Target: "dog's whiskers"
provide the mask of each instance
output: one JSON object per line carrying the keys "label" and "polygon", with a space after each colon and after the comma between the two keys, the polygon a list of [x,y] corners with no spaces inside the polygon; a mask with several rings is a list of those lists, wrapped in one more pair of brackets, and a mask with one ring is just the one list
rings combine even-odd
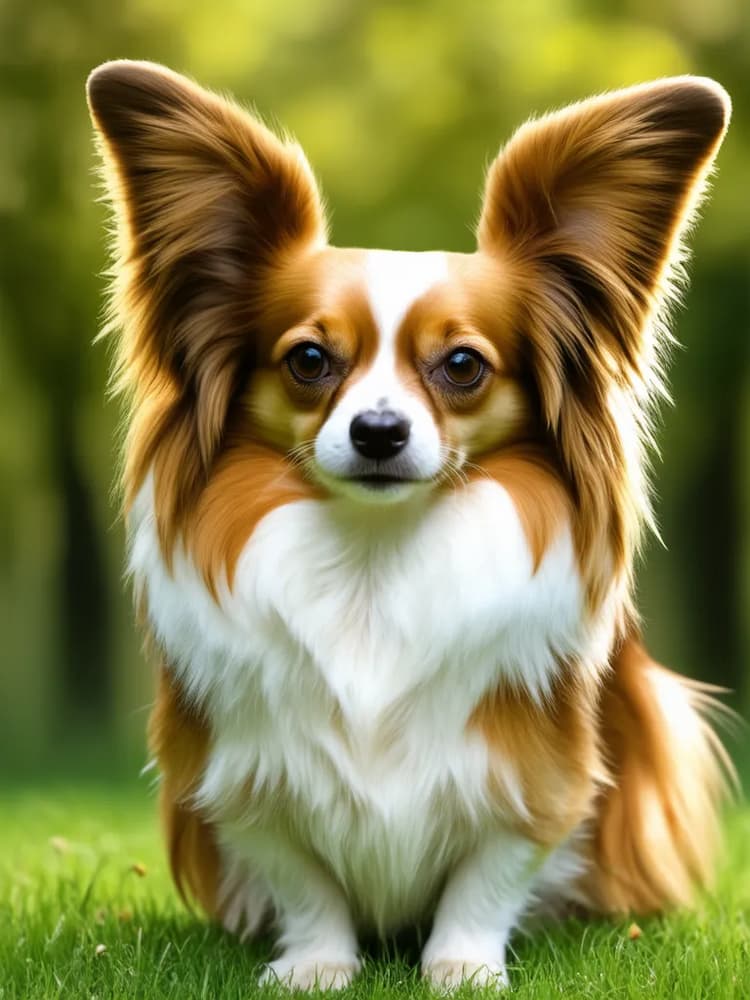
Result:
{"label": "dog's whiskers", "polygon": [[311,476],[315,450],[315,439],[309,439],[301,442],[286,453],[286,458],[289,463],[307,477]]}

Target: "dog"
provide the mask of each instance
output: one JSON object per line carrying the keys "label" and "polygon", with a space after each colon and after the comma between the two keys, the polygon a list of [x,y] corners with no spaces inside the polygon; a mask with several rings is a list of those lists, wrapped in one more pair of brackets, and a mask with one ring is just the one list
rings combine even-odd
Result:
{"label": "dog", "polygon": [[488,169],[474,254],[340,249],[328,244],[322,199],[303,152],[233,103],[156,64],[116,60],[94,70],[86,88],[117,228],[108,325],[119,346],[113,385],[128,399],[123,484],[132,577],[142,618],[159,654],[159,682],[150,726],[169,861],[178,889],[231,931],[249,938],[274,919],[279,951],[262,976],[295,988],[343,988],[359,971],[358,934],[431,926],[422,955],[422,975],[444,990],[470,982],[505,987],[507,939],[532,907],[582,905],[593,913],[650,912],[685,904],[712,873],[720,805],[731,765],[707,718],[710,690],[654,663],[640,642],[632,573],[642,533],[651,523],[647,468],[654,402],[663,396],[668,310],[681,274],[682,244],[727,126],[731,103],[718,83],[686,75],[600,95],[522,125]]}

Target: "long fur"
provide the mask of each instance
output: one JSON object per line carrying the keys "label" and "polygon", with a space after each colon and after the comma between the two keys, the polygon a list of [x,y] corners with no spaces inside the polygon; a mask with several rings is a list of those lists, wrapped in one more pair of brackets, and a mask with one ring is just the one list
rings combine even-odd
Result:
{"label": "long fur", "polygon": [[720,707],[706,686],[690,681],[652,662],[636,635],[629,638],[614,656],[611,673],[601,695],[600,712],[604,754],[612,779],[599,801],[590,849],[592,864],[585,878],[586,893],[594,907],[606,913],[634,912],[647,913],[692,902],[694,885],[709,886],[713,872],[713,859],[719,842],[718,809],[734,770],[708,719]]}
{"label": "long fur", "polygon": [[[359,968],[337,897],[341,890],[357,921],[383,928],[436,916],[423,967],[433,981],[454,985],[481,968],[502,983],[504,940],[538,888],[603,912],[652,911],[689,902],[695,886],[710,882],[720,803],[731,767],[707,718],[715,705],[707,690],[653,663],[641,645],[632,595],[634,563],[644,527],[652,526],[647,460],[654,403],[663,397],[669,309],[682,276],[684,243],[729,119],[729,99],[714,82],[685,76],[604,95],[523,125],[488,170],[475,254],[394,254],[328,247],[321,197],[302,152],[234,104],[152,64],[120,62],[95,70],[87,91],[116,221],[110,329],[120,338],[114,385],[128,399],[123,496],[131,533],[131,570],[163,663],[149,739],[162,776],[162,810],[172,872],[179,889],[233,929],[253,929],[271,907],[282,922],[284,954],[272,970],[307,986],[322,972],[340,986]],[[412,421],[408,450],[387,469],[432,490],[391,504],[359,484],[348,433],[352,419],[386,400]],[[486,953],[449,956],[470,893],[498,917],[482,894],[506,859],[517,866],[496,889],[508,903]],[[325,962],[295,949],[288,913],[299,885],[309,886],[332,952]],[[486,360],[478,389],[457,390],[445,376],[446,349],[475,350]],[[331,361],[317,385],[298,380],[286,360],[297,344],[317,343]],[[415,767],[413,796],[405,796],[395,749]],[[289,849],[279,865],[270,831]]]}

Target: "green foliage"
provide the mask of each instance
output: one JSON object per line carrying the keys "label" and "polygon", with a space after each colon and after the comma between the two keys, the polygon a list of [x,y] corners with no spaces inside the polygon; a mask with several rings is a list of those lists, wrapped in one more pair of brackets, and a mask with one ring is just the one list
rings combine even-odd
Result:
{"label": "green foliage", "polygon": [[[0,799],[4,821],[0,835],[0,993],[2,1000],[141,998],[149,1000],[220,997],[224,1000],[290,994],[254,986],[259,964],[269,957],[269,940],[247,947],[187,912],[177,900],[166,873],[156,834],[155,808],[144,787],[60,786],[12,792]],[[510,969],[514,1000],[648,997],[657,1000],[746,998],[750,993],[750,810],[735,810],[729,822],[730,850],[715,898],[705,900],[696,913],[638,921],[643,932],[636,941],[629,938],[630,919],[587,923],[569,919],[558,926],[546,924],[515,940]],[[427,998],[431,993],[417,975],[418,949],[414,941],[372,949],[362,977],[340,996],[343,1000]],[[483,995],[466,989],[459,996]]]}
{"label": "green foliage", "polygon": [[658,473],[661,518],[670,553],[653,548],[642,588],[648,638],[656,654],[684,670],[740,687],[749,636],[744,625],[748,574],[748,286],[750,211],[745,182],[750,168],[750,21],[744,0],[630,0],[614,7],[599,0],[527,0],[523,3],[351,0],[218,0],[210,5],[126,0],[120,4],[8,0],[0,8],[0,616],[0,740],[3,759],[47,755],[71,728],[101,738],[103,721],[113,748],[139,743],[151,681],[140,662],[120,573],[123,539],[110,491],[115,475],[116,406],[105,404],[106,347],[93,347],[103,293],[105,211],[94,202],[93,152],[83,94],[85,75],[99,61],[123,56],[161,60],[217,89],[227,90],[298,135],[328,195],[336,243],[414,249],[470,249],[484,167],[516,125],[527,116],[607,88],[683,71],[715,75],[733,94],[736,110],[714,194],[696,236],[693,288],[676,330],[690,350],[676,359],[674,381],[678,409],[668,414],[662,441],[665,465]]}

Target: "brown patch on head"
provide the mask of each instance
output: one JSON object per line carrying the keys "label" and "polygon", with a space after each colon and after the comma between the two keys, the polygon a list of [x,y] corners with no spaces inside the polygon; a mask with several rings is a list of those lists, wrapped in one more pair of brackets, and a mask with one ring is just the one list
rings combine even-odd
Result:
{"label": "brown patch on head", "polygon": [[[245,391],[239,397],[248,417],[248,433],[278,449],[288,450],[312,445],[315,436],[343,391],[366,370],[376,354],[378,335],[365,291],[364,274],[365,252],[328,247],[278,274],[265,291],[268,303],[254,368]],[[306,344],[321,348],[327,361],[328,375],[308,384],[295,378],[287,360],[291,351]],[[278,316],[280,302],[295,303],[295,312]]]}
{"label": "brown patch on head", "polygon": [[187,702],[171,670],[165,666],[160,670],[158,691],[149,722],[149,747],[157,762],[161,777],[160,808],[172,876],[184,901],[194,898],[210,916],[219,916],[217,894],[221,875],[219,855],[214,827],[201,813],[192,800],[198,788],[206,763],[211,740],[208,724],[201,712]]}
{"label": "brown patch on head", "polygon": [[[490,761],[490,794],[501,814],[514,816],[517,828],[532,840],[548,846],[555,846],[591,814],[596,791],[605,776],[599,752],[593,687],[577,676],[574,667],[566,667],[550,696],[538,703],[525,691],[503,684],[484,697],[475,708],[468,724],[469,730],[478,733],[486,744]],[[523,802],[523,811],[519,809],[513,790],[516,782]]]}
{"label": "brown patch on head", "polygon": [[[410,309],[401,323],[396,347],[399,376],[408,387],[419,394],[430,408],[446,446],[464,458],[473,459],[491,449],[505,446],[528,436],[533,417],[520,375],[519,339],[515,329],[512,297],[505,285],[502,269],[481,255],[447,254],[449,276],[419,298]],[[450,358],[461,352],[470,352],[482,365],[482,375],[474,385],[460,385],[451,381],[448,363]]]}

